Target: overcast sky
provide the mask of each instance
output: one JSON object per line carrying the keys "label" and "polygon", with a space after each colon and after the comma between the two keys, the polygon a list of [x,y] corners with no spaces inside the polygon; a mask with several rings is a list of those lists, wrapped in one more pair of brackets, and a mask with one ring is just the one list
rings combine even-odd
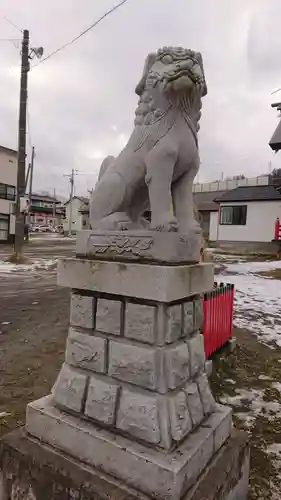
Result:
{"label": "overcast sky", "polygon": [[[277,113],[269,107],[273,99],[281,98],[281,92],[272,97],[269,92],[281,86],[281,39],[280,34],[281,0],[130,0],[126,4],[77,42],[32,70],[29,75],[29,106],[31,127],[31,139],[36,148],[35,189],[52,191],[55,187],[58,193],[66,195],[68,191],[67,179],[62,176],[75,168],[80,171],[76,179],[76,194],[85,194],[95,183],[101,161],[106,155],[119,153],[131,131],[137,99],[134,89],[141,75],[145,58],[148,53],[164,45],[177,45],[202,51],[209,94],[204,99],[200,135],[201,160],[200,181],[213,180],[229,175],[243,174],[253,176],[268,172],[270,160],[273,167],[281,165],[281,156],[271,153],[268,142],[277,124]],[[18,38],[21,34],[1,16],[6,16],[21,28],[30,29],[32,46],[44,45],[45,56],[75,36],[111,7],[117,4],[119,0],[65,0],[42,2],[35,0],[1,0],[0,25],[2,38]],[[0,144],[16,149],[19,88],[19,41],[17,49],[12,43],[1,40],[0,45]]]}

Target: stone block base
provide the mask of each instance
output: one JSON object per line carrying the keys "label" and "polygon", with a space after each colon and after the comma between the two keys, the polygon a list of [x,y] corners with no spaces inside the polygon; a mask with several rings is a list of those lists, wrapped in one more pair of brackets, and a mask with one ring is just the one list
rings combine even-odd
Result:
{"label": "stone block base", "polygon": [[[113,478],[83,464],[27,436],[25,430],[21,429],[6,436],[0,442],[0,500],[102,500],[110,498],[112,500],[147,500],[151,498],[119,482]],[[183,496],[183,500],[246,500],[248,488],[249,462],[249,450],[247,437],[244,433],[233,431],[232,436],[212,459],[203,472],[192,489]]]}
{"label": "stone block base", "polygon": [[114,477],[140,492],[158,500],[180,500],[194,485],[218,451],[222,448],[231,433],[231,412],[229,408],[217,405],[213,414],[194,432],[172,451],[168,453],[145,446],[140,442],[133,441],[122,435],[116,435],[105,428],[100,428],[89,422],[79,420],[75,417],[59,410],[53,406],[51,397],[47,397],[38,401],[30,403],[27,408],[27,416],[26,429],[29,434],[79,461]]}
{"label": "stone block base", "polygon": [[86,230],[78,233],[76,244],[76,256],[91,259],[124,261],[151,262],[175,264],[182,263],[188,264],[193,263],[198,263],[200,259],[200,250],[202,243],[201,231],[196,232],[191,231],[187,234],[183,234],[176,232],[166,232],[143,230],[131,231],[112,231]]}

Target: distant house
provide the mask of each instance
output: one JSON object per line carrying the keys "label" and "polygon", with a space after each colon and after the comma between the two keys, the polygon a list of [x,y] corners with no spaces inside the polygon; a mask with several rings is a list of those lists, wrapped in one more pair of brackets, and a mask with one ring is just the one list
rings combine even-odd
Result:
{"label": "distant house", "polygon": [[211,218],[209,240],[216,243],[217,246],[230,248],[232,249],[262,251],[272,250],[275,245],[271,242],[274,238],[274,230],[276,219],[281,217],[281,190],[271,184],[267,185],[255,186],[243,186],[227,192],[215,198],[215,202],[219,205],[219,210],[218,214],[211,214]]}
{"label": "distant house", "polygon": [[261,186],[266,186],[273,183],[270,175],[262,175],[257,177],[247,178],[238,178],[202,183],[195,183],[193,186],[193,193],[194,207],[197,214],[196,216],[202,228],[205,239],[212,241],[217,241],[218,221],[219,204],[216,201],[225,194],[230,192],[240,187]]}
{"label": "distant house", "polygon": [[16,197],[17,173],[17,151],[0,145],[0,243],[5,243],[12,242],[14,238],[15,228],[15,217],[12,213],[12,205],[15,201]]}
{"label": "distant house", "polygon": [[65,211],[64,207],[60,201],[53,197],[49,195],[32,194],[30,211],[29,214],[31,224],[37,226],[57,226],[62,224],[65,215]]}
{"label": "distant house", "polygon": [[203,233],[205,239],[210,240],[210,233],[213,233],[215,230],[214,224],[216,221],[218,216],[219,206],[214,200],[225,193],[225,191],[211,191],[209,192],[194,192],[193,195],[194,206],[197,213],[196,217],[201,226]]}
{"label": "distant house", "polygon": [[65,204],[65,218],[63,224],[64,233],[67,234],[71,231],[72,234],[75,234],[83,229],[89,229],[89,199],[85,197],[73,196],[72,201],[68,200]]}

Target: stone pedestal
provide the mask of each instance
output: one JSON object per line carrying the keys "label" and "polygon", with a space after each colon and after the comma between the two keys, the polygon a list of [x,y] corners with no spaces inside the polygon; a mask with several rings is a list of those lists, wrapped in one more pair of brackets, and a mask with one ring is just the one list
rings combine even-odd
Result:
{"label": "stone pedestal", "polygon": [[[149,500],[149,497],[120,481],[60,452],[53,447],[43,444],[27,435],[24,430],[18,430],[13,433],[4,437],[0,443],[0,500],[103,500],[107,499],[118,500]],[[249,452],[248,439],[245,433],[233,431],[230,437],[213,458],[199,477],[193,487],[182,499],[187,500],[241,500],[246,498],[247,492],[249,469]]]}
{"label": "stone pedestal", "polygon": [[[72,288],[70,322],[64,364],[50,395],[27,406],[26,434],[81,464],[117,480],[123,489],[130,488],[147,498],[178,500],[185,497],[191,500],[197,498],[206,472],[216,466],[218,454],[227,449],[232,429],[231,409],[215,403],[210,389],[205,369],[204,342],[200,331],[203,319],[201,293],[209,291],[213,284],[213,269],[211,264],[181,265],[174,266],[129,262],[103,261],[75,258],[60,261],[58,269],[58,284]],[[242,477],[248,454],[244,449],[243,459],[229,464],[228,471],[239,469],[227,492],[234,490]],[[243,496],[229,498],[245,500],[246,492],[245,486]],[[228,498],[224,496],[210,498]]]}

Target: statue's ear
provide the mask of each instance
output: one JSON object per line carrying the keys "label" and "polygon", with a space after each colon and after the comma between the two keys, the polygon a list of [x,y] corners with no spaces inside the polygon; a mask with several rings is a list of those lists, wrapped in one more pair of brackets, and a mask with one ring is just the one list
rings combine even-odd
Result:
{"label": "statue's ear", "polygon": [[202,54],[200,52],[196,52],[195,56],[200,66],[203,73],[204,79],[204,83],[202,89],[202,96],[203,98],[206,94],[207,96],[207,85],[205,77],[204,69],[203,60]]}
{"label": "statue's ear", "polygon": [[152,53],[148,55],[145,62],[143,73],[141,79],[135,89],[136,94],[140,96],[143,92],[145,88],[146,80],[149,72],[154,63],[155,63],[157,54],[156,53]]}

